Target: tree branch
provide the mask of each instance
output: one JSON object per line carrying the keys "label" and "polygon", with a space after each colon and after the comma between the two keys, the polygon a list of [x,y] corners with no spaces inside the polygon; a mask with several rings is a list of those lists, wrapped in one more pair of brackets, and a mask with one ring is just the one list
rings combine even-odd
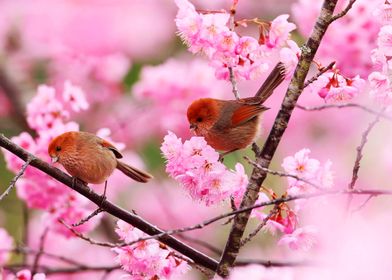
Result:
{"label": "tree branch", "polygon": [[319,106],[304,106],[296,103],[296,107],[303,110],[308,111],[320,111],[326,109],[335,108],[342,109],[340,108],[353,107],[358,108],[374,115],[376,115],[386,119],[392,121],[392,118],[381,111],[377,111],[360,104],[354,103],[346,103],[342,104],[326,104]]}
{"label": "tree branch", "polygon": [[348,4],[345,9],[331,18],[330,23],[331,23],[336,20],[346,15],[356,1],[357,0],[350,0]]}
{"label": "tree branch", "polygon": [[332,69],[336,62],[331,62],[328,66],[321,68],[317,74],[305,82],[303,88],[305,88],[315,81],[323,74],[329,70]]}
{"label": "tree branch", "polygon": [[9,194],[11,190],[15,185],[17,181],[24,173],[28,166],[31,162],[33,158],[29,157],[28,157],[22,167],[19,171],[11,181],[8,187],[4,192],[4,193],[0,195],[0,201]]}
{"label": "tree branch", "polygon": [[[73,182],[72,177],[36,157],[12,142],[2,134],[0,134],[0,146],[19,157],[20,158],[25,161],[31,158],[31,162],[30,165],[35,167],[67,186],[73,189],[90,200],[105,211],[113,216],[130,224],[149,235],[159,234],[163,231],[146,221],[137,215],[131,213],[121,208],[106,200],[102,202],[102,197],[80,182]],[[212,270],[215,270],[217,266],[217,262],[208,256],[198,251],[177,239],[171,236],[165,235],[158,240],[163,243],[189,258],[193,260],[195,263]]]}
{"label": "tree branch", "polygon": [[[263,168],[268,168],[277,148],[290,120],[291,114],[302,91],[305,79],[312,61],[331,20],[334,10],[336,6],[337,0],[325,0],[322,7],[321,12],[314,27],[311,35],[304,47],[296,69],[287,91],[279,112],[276,118],[273,126],[260,154],[256,159],[257,164],[260,164]],[[229,274],[229,270],[233,265],[237,257],[241,244],[241,240],[250,216],[250,212],[245,212],[236,216],[217,270],[218,275],[226,278]],[[241,208],[252,206],[257,200],[259,189],[267,175],[267,172],[254,167],[251,178],[240,207]]]}

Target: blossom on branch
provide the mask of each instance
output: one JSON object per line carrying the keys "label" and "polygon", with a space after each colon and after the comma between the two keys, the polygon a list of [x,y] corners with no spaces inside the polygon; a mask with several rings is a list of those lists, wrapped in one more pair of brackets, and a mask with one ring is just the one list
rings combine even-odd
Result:
{"label": "blossom on branch", "polygon": [[224,164],[219,161],[219,154],[210,146],[207,143],[203,137],[194,137],[184,142],[173,133],[169,132],[164,138],[161,148],[163,154],[167,161],[166,166],[166,172],[183,186],[188,192],[193,199],[204,202],[207,206],[221,202],[231,196],[236,197],[242,197],[243,191],[248,183],[248,179],[241,164],[237,163],[235,171],[227,169]]}
{"label": "blossom on branch", "polygon": [[[117,255],[116,260],[122,267],[126,271],[130,273],[131,279],[137,280],[150,279],[168,279],[185,274],[190,268],[188,264],[183,260],[175,256],[172,251],[155,239],[151,239],[138,242],[132,245],[114,248],[113,250]],[[120,220],[117,223],[116,233],[119,235],[120,239],[126,242],[130,242],[148,236],[138,229]]]}
{"label": "blossom on branch", "polygon": [[[215,69],[215,74],[218,79],[229,80],[230,76],[229,67],[231,67],[236,78],[248,80],[254,79],[258,77],[269,68],[266,58],[270,56],[272,51],[283,47],[286,43],[290,36],[290,32],[296,28],[295,24],[287,22],[289,15],[280,15],[269,23],[258,20],[252,21],[260,26],[260,37],[259,41],[252,37],[248,36],[239,36],[230,26],[230,15],[227,11],[223,10],[216,12],[199,13],[191,3],[187,0],[175,0],[179,9],[176,18],[176,23],[180,36],[188,47],[192,53],[203,53],[211,60],[211,64]],[[247,25],[245,21],[242,25]]]}
{"label": "blossom on branch", "polygon": [[313,92],[315,92],[322,98],[327,102],[346,102],[356,97],[361,91],[365,85],[365,81],[358,76],[358,75],[353,78],[349,78],[345,77],[338,72],[340,71],[336,70],[324,73],[313,83],[310,86]]}

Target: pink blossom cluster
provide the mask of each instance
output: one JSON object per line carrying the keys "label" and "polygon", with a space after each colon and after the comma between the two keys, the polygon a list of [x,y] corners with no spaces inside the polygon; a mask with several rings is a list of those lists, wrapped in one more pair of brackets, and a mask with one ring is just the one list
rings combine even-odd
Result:
{"label": "pink blossom cluster", "polygon": [[0,267],[7,263],[7,262],[10,258],[10,250],[12,250],[14,244],[14,240],[13,239],[4,228],[0,228]]}
{"label": "pink blossom cluster", "polygon": [[[332,61],[336,61],[339,69],[346,75],[350,76],[359,75],[365,78],[372,70],[372,63],[370,58],[371,50],[375,47],[377,35],[380,25],[378,18],[374,16],[374,12],[378,5],[386,1],[378,0],[357,0],[353,6],[347,14],[333,23],[328,29],[323,39],[323,42],[318,50],[316,60],[324,64],[328,64]],[[320,12],[323,0],[296,0],[292,7],[293,15],[296,22],[301,33],[308,37]],[[345,8],[349,1],[338,1],[337,7],[335,13],[338,13]]]}
{"label": "pink blossom cluster", "polygon": [[[289,195],[296,195],[309,193],[314,191],[316,187],[326,189],[330,189],[333,185],[333,174],[331,170],[332,163],[330,160],[326,161],[323,165],[316,159],[310,158],[309,155],[311,151],[305,148],[297,152],[294,156],[290,156],[286,157],[283,161],[282,166],[287,174],[293,175],[306,181],[297,180],[296,178],[291,177],[287,177],[288,183],[288,189],[287,191]],[[306,183],[308,182],[313,184]]]}
{"label": "pink blossom cluster", "polygon": [[375,70],[368,77],[371,89],[370,94],[375,100],[381,104],[388,106],[392,105],[392,91],[390,74],[392,67],[392,62],[391,58],[392,52],[392,24],[391,13],[392,5],[388,3],[381,4],[376,14],[382,19],[382,26],[378,33],[377,46],[372,52],[372,59]]}
{"label": "pink blossom cluster", "polygon": [[321,75],[315,82],[310,85],[312,92],[316,93],[327,102],[335,103],[338,102],[346,102],[356,97],[363,89],[365,85],[365,81],[358,76],[358,75],[353,78],[348,78],[339,73],[340,72],[336,68]]}
{"label": "pink blossom cluster", "polygon": [[318,242],[318,230],[315,226],[307,225],[309,226],[305,226],[295,229],[292,233],[283,235],[279,241],[278,240],[278,245],[285,245],[289,247],[290,249],[295,250],[302,250],[307,251],[314,247]]}
{"label": "pink blossom cluster", "polygon": [[7,280],[45,280],[47,279],[45,274],[43,273],[37,273],[33,275],[32,275],[31,271],[27,269],[24,269],[16,273],[16,277],[13,275],[9,275],[4,279]]}
{"label": "pink blossom cluster", "polygon": [[229,86],[223,81],[219,81],[214,77],[212,69],[208,66],[207,62],[201,59],[183,60],[171,58],[159,66],[146,66],[142,69],[139,81],[134,86],[132,92],[135,99],[136,107],[131,113],[133,116],[130,121],[129,109],[121,111],[127,113],[117,118],[117,122],[124,118],[125,129],[129,129],[128,135],[135,135],[136,140],[144,139],[152,134],[162,136],[167,130],[171,130],[180,135],[189,135],[189,126],[186,119],[186,110],[193,100],[205,97],[220,98],[224,97],[225,93],[231,93]]}
{"label": "pink blossom cluster", "polygon": [[193,199],[204,202],[207,206],[218,203],[232,196],[236,199],[241,197],[248,183],[248,179],[241,164],[237,162],[235,171],[227,169],[224,164],[219,161],[219,153],[209,146],[203,137],[194,137],[184,142],[173,133],[169,132],[164,138],[161,148],[162,153],[167,161],[166,166],[166,172],[183,186],[188,192]]}
{"label": "pink blossom cluster", "polygon": [[[132,245],[114,248],[113,250],[117,255],[116,260],[122,267],[126,271],[130,273],[131,279],[137,280],[150,279],[169,279],[180,276],[186,273],[190,268],[187,262],[175,256],[174,253],[158,241],[154,239],[147,240],[141,241]],[[148,236],[138,229],[120,220],[117,223],[117,227],[116,232],[122,240],[129,243],[141,238]]]}
{"label": "pink blossom cluster", "polygon": [[[309,157],[310,149],[302,149],[293,156],[286,157],[283,161],[282,166],[287,174],[303,179],[303,181],[292,177],[287,176],[288,184],[287,194],[292,196],[303,194],[312,193],[318,188],[328,189],[332,187],[333,183],[333,175],[331,169],[332,161],[328,161],[322,165],[318,160]],[[307,251],[317,244],[318,238],[318,230],[315,226],[309,225],[298,227],[298,212],[302,209],[303,201],[296,199],[295,210],[291,209],[285,204],[281,205],[279,211],[267,221],[266,228],[274,234],[277,230],[284,234],[277,243],[280,245],[287,245],[290,249],[295,250],[301,249]],[[266,214],[262,214],[259,218],[264,218]]]}
{"label": "pink blossom cluster", "polygon": [[234,77],[248,80],[257,78],[262,73],[268,70],[268,64],[265,59],[270,55],[272,50],[278,49],[284,46],[290,35],[290,32],[296,28],[295,24],[287,22],[289,15],[281,15],[276,18],[270,23],[259,22],[261,31],[259,40],[249,36],[241,36],[231,29],[230,24],[230,14],[226,11],[200,13],[195,8],[188,0],[175,0],[179,10],[176,17],[176,23],[180,36],[189,47],[189,50],[193,53],[204,53],[210,60],[212,65],[215,69],[215,74],[218,79],[229,80],[229,67],[233,68]]}
{"label": "pink blossom cluster", "polygon": [[[36,131],[38,137],[34,138],[28,133],[23,131],[19,136],[14,136],[11,140],[33,154],[50,163],[50,159],[46,151],[50,141],[56,136],[67,131],[78,131],[79,127],[77,123],[69,121],[71,110],[78,112],[78,111],[87,109],[89,105],[82,90],[78,87],[66,81],[64,91],[60,94],[56,93],[54,88],[44,85],[39,86],[36,95],[27,105],[27,121],[30,127]],[[71,224],[77,222],[91,212],[90,206],[88,201],[74,195],[71,190],[47,175],[32,167],[28,167],[25,172],[24,176],[17,181],[16,186],[18,196],[27,203],[28,207],[40,209],[47,211],[45,220],[54,230],[66,235],[71,236],[57,220],[62,219],[67,223]],[[12,153],[4,151],[6,161],[8,169],[15,173],[19,172],[24,162]],[[84,224],[77,229],[83,232],[91,231],[96,225],[97,219],[93,222]]]}

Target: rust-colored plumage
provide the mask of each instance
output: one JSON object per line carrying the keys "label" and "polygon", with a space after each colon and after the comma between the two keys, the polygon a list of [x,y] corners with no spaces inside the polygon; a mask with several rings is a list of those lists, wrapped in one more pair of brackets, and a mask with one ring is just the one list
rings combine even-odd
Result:
{"label": "rust-colored plumage", "polygon": [[53,139],[49,145],[48,152],[53,162],[58,162],[63,165],[69,174],[87,183],[98,184],[105,182],[117,167],[123,173],[136,181],[145,183],[153,177],[149,174],[124,163],[118,159],[122,158],[122,154],[110,143],[93,134],[85,132],[66,132]]}
{"label": "rust-colored plumage", "polygon": [[283,63],[278,63],[267,78],[254,97],[235,100],[222,100],[210,98],[204,98],[196,100],[188,107],[187,116],[191,128],[197,136],[203,136],[209,145],[218,150],[224,151],[225,154],[236,150],[245,148],[253,142],[257,138],[261,113],[269,109],[262,104],[271,95],[276,87],[284,80],[285,74],[285,69]]}

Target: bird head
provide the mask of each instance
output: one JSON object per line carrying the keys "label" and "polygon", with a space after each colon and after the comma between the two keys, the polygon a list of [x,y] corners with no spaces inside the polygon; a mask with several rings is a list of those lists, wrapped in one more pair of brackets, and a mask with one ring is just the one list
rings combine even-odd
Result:
{"label": "bird head", "polygon": [[61,157],[61,156],[69,145],[70,145],[71,140],[72,142],[74,138],[73,132],[67,132],[58,136],[51,141],[48,147],[48,153],[51,158],[53,164],[54,163],[60,161]]}
{"label": "bird head", "polygon": [[204,98],[196,100],[188,107],[187,114],[188,121],[190,125],[190,129],[194,131],[198,135],[203,131],[211,129],[216,122],[219,118],[219,111],[218,105],[215,99],[208,98]]}

